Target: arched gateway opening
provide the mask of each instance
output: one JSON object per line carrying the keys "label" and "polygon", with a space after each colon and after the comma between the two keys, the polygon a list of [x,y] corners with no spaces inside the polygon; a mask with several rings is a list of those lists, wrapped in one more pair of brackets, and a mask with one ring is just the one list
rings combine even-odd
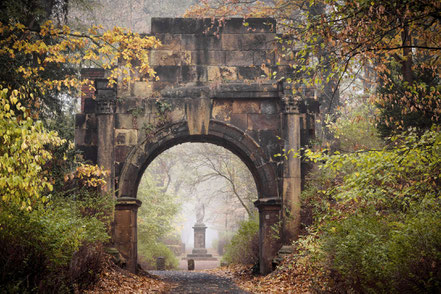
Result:
{"label": "arched gateway opening", "polygon": [[[245,28],[243,19],[230,19],[214,34],[210,34],[213,22],[209,19],[153,18],[151,34],[163,41],[163,46],[150,52],[150,63],[160,80],[148,84],[144,81],[133,82],[129,87],[108,88],[105,71],[98,69],[86,69],[81,74],[95,82],[95,91],[83,90],[81,113],[76,115],[75,143],[86,159],[110,171],[104,191],[113,194],[117,201],[115,212],[113,241],[127,260],[129,271],[136,271],[137,256],[136,239],[136,212],[141,203],[136,198],[136,192],[143,172],[155,157],[168,148],[184,142],[207,142],[222,146],[234,153],[247,165],[255,180],[258,192],[258,199],[255,204],[259,208],[260,230],[260,273],[265,274],[272,270],[272,260],[280,246],[280,241],[288,245],[297,237],[300,223],[300,197],[303,172],[301,160],[290,156],[285,159],[275,158],[275,154],[292,149],[296,150],[308,143],[309,138],[314,135],[315,115],[318,111],[317,92],[300,86],[293,92],[292,85],[284,82],[282,77],[286,77],[286,66],[275,66],[277,60],[284,58],[275,56],[274,47],[276,42],[275,23],[274,19],[248,19],[249,26]],[[271,79],[262,80],[263,65],[279,74]],[[281,240],[275,240],[272,227],[282,223]]]}
{"label": "arched gateway opening", "polygon": [[[256,184],[259,199],[256,203],[259,209],[261,226],[260,231],[260,260],[271,260],[279,248],[279,245],[275,238],[274,233],[271,227],[277,224],[280,219],[279,215],[281,202],[278,193],[277,184],[275,180],[277,172],[274,165],[264,163],[270,161],[255,141],[238,128],[220,122],[210,121],[207,135],[190,135],[187,123],[174,124],[163,128],[156,133],[154,142],[147,139],[132,150],[128,156],[120,178],[118,197],[119,204],[117,210],[115,221],[115,241],[122,254],[128,257],[128,268],[136,267],[137,257],[136,218],[136,209],[141,203],[135,199],[141,177],[148,165],[160,154],[167,149],[182,143],[191,142],[210,143],[224,147],[238,156],[246,165],[252,174]],[[128,214],[133,215],[128,218]]]}
{"label": "arched gateway opening", "polygon": [[[146,270],[178,268],[185,271],[188,267],[188,259],[194,259],[195,269],[209,269],[219,266],[222,259],[226,261],[240,261],[248,264],[258,262],[258,231],[252,231],[256,228],[258,211],[254,204],[258,194],[253,176],[241,159],[230,151],[221,146],[208,143],[188,142],[171,147],[156,157],[146,169],[138,186],[137,197],[143,202],[137,213],[138,223],[138,262]],[[225,248],[244,220],[246,222],[250,239],[242,248],[230,247],[227,253]]]}

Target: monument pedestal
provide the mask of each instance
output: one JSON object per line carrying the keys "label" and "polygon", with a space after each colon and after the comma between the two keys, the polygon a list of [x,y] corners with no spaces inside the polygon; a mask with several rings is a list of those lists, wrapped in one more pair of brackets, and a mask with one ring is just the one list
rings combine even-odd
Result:
{"label": "monument pedestal", "polygon": [[207,249],[205,247],[205,239],[206,231],[207,227],[202,223],[196,223],[193,228],[194,230],[194,249],[193,249],[191,254],[187,254],[187,255],[188,256],[183,259],[204,260],[217,260],[217,258],[215,258],[210,254],[207,253]]}

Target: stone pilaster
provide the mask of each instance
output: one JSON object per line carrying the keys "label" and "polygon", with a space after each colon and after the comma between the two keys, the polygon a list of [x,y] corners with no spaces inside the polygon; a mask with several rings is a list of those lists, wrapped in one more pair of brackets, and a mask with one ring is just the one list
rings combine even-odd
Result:
{"label": "stone pilaster", "polygon": [[280,236],[278,231],[280,220],[281,198],[262,198],[254,203],[259,211],[259,240],[260,238],[259,249],[260,273],[265,275],[272,271],[272,261],[280,247],[280,244],[278,240]]}
{"label": "stone pilaster", "polygon": [[[96,99],[97,109],[96,113],[97,115],[97,132],[98,136],[97,143],[97,164],[109,173],[106,179],[106,185],[102,189],[102,193],[109,193],[113,194],[114,188],[114,177],[115,173],[114,168],[114,134],[115,130],[114,123],[114,112],[116,100],[116,93],[113,95],[100,95],[100,90],[98,90],[98,95]],[[112,94],[111,90],[109,94]]]}
{"label": "stone pilaster", "polygon": [[115,207],[114,228],[114,234],[113,239],[116,247],[127,261],[127,270],[133,273],[136,273],[137,259],[137,210],[141,205],[141,201],[135,198],[125,197],[117,198],[117,202]]}
{"label": "stone pilaster", "polygon": [[300,211],[301,205],[300,201],[301,187],[301,161],[300,156],[293,155],[300,152],[301,142],[301,134],[299,102],[302,98],[293,96],[291,86],[285,84],[282,98],[283,128],[283,135],[285,152],[290,152],[284,162],[283,177],[283,201],[282,205],[283,231],[283,243],[289,244],[298,237],[300,226]]}

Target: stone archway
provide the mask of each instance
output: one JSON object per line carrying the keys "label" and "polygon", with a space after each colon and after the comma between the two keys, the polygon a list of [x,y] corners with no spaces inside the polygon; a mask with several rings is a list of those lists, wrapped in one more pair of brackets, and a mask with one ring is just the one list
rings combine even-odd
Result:
{"label": "stone archway", "polygon": [[266,164],[268,158],[256,142],[237,127],[213,120],[209,125],[207,134],[190,135],[187,123],[178,123],[162,127],[154,136],[154,140],[146,140],[132,149],[122,170],[118,193],[119,204],[115,220],[115,243],[122,253],[128,260],[128,269],[135,268],[137,259],[136,214],[137,207],[142,204],[136,198],[138,186],[144,171],[154,158],[167,149],[181,143],[190,142],[199,142],[216,144],[229,150],[235,154],[244,162],[251,172],[254,178],[258,193],[258,200],[255,204],[259,207],[260,223],[260,261],[265,272],[271,271],[271,262],[280,246],[275,238],[272,227],[276,225],[280,219],[280,208],[281,204],[276,181],[276,171],[274,165]]}
{"label": "stone archway", "polygon": [[294,97],[290,84],[275,80],[261,80],[262,64],[283,75],[285,66],[275,66],[275,58],[271,43],[276,37],[274,29],[275,21],[271,19],[246,19],[250,27],[244,28],[242,19],[231,19],[214,35],[206,32],[212,27],[212,19],[152,18],[152,34],[162,40],[164,46],[151,52],[150,60],[160,80],[151,82],[151,88],[143,81],[134,82],[128,89],[107,87],[106,73],[99,69],[86,69],[81,74],[95,82],[95,91],[83,90],[81,113],[76,115],[75,143],[77,148],[82,151],[85,158],[109,171],[105,191],[114,195],[117,200],[115,215],[114,240],[127,260],[129,271],[136,271],[136,212],[141,202],[135,198],[138,184],[144,170],[157,155],[176,144],[187,142],[207,142],[223,146],[240,157],[253,174],[259,194],[259,200],[255,203],[260,212],[260,270],[263,275],[271,271],[271,261],[281,244],[272,237],[272,226],[282,222],[281,242],[289,243],[297,237],[300,224],[300,196],[304,167],[299,158],[277,159],[274,155],[290,149],[296,150],[305,145],[314,133],[314,116],[318,109],[317,94],[310,89],[301,86]]}

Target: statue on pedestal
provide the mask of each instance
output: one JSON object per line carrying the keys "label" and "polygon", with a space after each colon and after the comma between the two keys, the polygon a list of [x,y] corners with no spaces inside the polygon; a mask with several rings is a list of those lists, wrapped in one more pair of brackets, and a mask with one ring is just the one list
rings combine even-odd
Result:
{"label": "statue on pedestal", "polygon": [[206,235],[206,230],[207,228],[203,222],[205,217],[205,205],[202,203],[198,203],[196,210],[196,223],[193,227],[194,233],[194,247],[191,254],[188,254],[186,259],[203,260],[218,260],[211,255],[207,253],[205,241]]}
{"label": "statue on pedestal", "polygon": [[203,224],[203,221],[205,217],[205,205],[202,203],[201,203],[197,205],[196,210],[196,223],[199,224]]}

